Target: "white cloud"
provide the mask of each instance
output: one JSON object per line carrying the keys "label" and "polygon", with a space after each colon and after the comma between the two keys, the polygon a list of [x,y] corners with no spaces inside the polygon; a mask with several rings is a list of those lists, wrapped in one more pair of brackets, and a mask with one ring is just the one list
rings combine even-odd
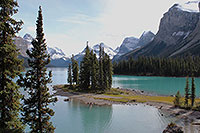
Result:
{"label": "white cloud", "polygon": [[86,24],[96,22],[96,20],[92,17],[85,14],[79,13],[75,13],[77,14],[74,14],[69,17],[62,18],[56,21],[61,22],[67,23],[80,24]]}

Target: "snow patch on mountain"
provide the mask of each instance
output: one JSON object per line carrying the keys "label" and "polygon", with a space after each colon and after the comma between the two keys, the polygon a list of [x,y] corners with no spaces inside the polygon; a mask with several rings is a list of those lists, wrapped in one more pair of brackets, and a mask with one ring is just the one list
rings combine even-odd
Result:
{"label": "snow patch on mountain", "polygon": [[188,1],[187,3],[181,4],[176,4],[176,7],[181,10],[183,11],[190,12],[199,12],[199,8],[198,5],[199,1]]}
{"label": "snow patch on mountain", "polygon": [[[50,55],[51,59],[64,59],[64,60],[68,59],[68,58],[64,52],[59,48],[57,47],[52,47],[54,48],[50,47],[47,46],[47,53]],[[23,38],[27,45],[29,50],[31,50],[32,46],[33,47],[31,43],[34,38],[29,34],[25,34]]]}

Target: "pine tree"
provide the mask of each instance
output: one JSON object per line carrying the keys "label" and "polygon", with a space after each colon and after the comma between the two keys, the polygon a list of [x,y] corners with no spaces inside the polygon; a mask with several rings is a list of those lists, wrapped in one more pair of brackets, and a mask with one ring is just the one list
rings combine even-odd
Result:
{"label": "pine tree", "polygon": [[73,82],[77,83],[75,84],[78,85],[79,83],[79,67],[78,62],[74,59],[74,55],[73,54],[71,59],[72,63],[72,74]]}
{"label": "pine tree", "polygon": [[194,106],[195,98],[196,97],[195,94],[195,85],[194,81],[195,81],[194,77],[192,77],[192,81],[191,94],[191,106]]}
{"label": "pine tree", "polygon": [[93,53],[93,51],[90,52],[91,64],[91,88],[93,89],[97,89],[98,87],[98,67],[99,69],[98,64],[99,66],[98,61],[96,56],[97,55]]}
{"label": "pine tree", "polygon": [[69,64],[68,71],[68,82],[70,85],[71,87],[72,85],[72,73],[71,64]]}
{"label": "pine tree", "polygon": [[179,90],[175,96],[174,103],[175,107],[180,107],[181,103],[181,96]]}
{"label": "pine tree", "polygon": [[23,128],[22,124],[19,118],[20,104],[20,100],[21,96],[19,90],[19,88],[13,80],[15,78],[19,75],[22,69],[22,63],[23,61],[18,59],[19,52],[13,42],[13,37],[14,39],[15,35],[21,28],[20,28],[23,23],[22,21],[17,21],[11,17],[18,12],[18,5],[17,1],[13,0],[1,0],[0,3],[0,132],[20,132],[24,129]]}
{"label": "pine tree", "polygon": [[189,95],[189,78],[187,77],[186,81],[185,94],[185,103],[184,103],[186,107],[188,107],[188,103]]}
{"label": "pine tree", "polygon": [[90,70],[91,66],[90,61],[90,51],[88,45],[87,45],[85,50],[85,54],[83,58],[83,61],[81,62],[80,79],[80,85],[82,89],[89,89],[90,83]]}
{"label": "pine tree", "polygon": [[24,110],[23,115],[22,113],[24,123],[28,124],[30,126],[31,132],[43,133],[44,132],[54,132],[54,128],[55,129],[50,121],[50,117],[54,115],[54,111],[47,106],[51,103],[57,102],[56,101],[56,99],[52,97],[49,92],[49,87],[48,89],[47,84],[51,82],[51,75],[52,77],[51,70],[47,75],[47,70],[46,65],[50,63],[50,56],[46,53],[47,49],[47,48],[44,37],[43,28],[43,22],[42,11],[41,7],[39,7],[38,16],[36,23],[37,28],[36,31],[36,37],[37,38],[32,41],[33,48],[31,50],[27,50],[27,54],[28,54],[30,58],[28,61],[29,66],[31,69],[26,72],[25,77],[21,77],[20,83],[23,88],[24,86],[26,93],[27,91],[28,96],[23,98],[24,105],[23,110]]}
{"label": "pine tree", "polygon": [[103,49],[100,44],[99,49],[100,49],[99,52],[99,79],[98,77],[99,84],[98,82],[100,89],[103,85],[103,52],[104,54]]}
{"label": "pine tree", "polygon": [[109,56],[107,56],[108,60],[108,67],[107,65],[108,69],[108,88],[109,90],[112,86],[112,81],[113,69],[112,62]]}

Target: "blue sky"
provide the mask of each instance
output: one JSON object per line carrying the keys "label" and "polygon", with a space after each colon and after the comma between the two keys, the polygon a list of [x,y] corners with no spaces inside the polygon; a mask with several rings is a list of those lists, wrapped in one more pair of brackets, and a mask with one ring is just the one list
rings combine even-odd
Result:
{"label": "blue sky", "polygon": [[56,46],[62,49],[68,55],[75,54],[81,51],[85,47],[87,39],[89,41],[89,45],[92,46],[97,43],[104,42],[105,44],[110,46],[114,49],[121,44],[124,38],[130,36],[139,37],[145,31],[151,30],[152,32],[156,33],[158,29],[159,25],[160,19],[163,15],[173,4],[186,2],[188,0],[120,0],[18,0],[19,6],[19,12],[15,17],[24,21],[23,29],[20,31],[19,35],[22,36],[26,33],[30,33],[35,38],[35,23],[37,16],[38,8],[41,4],[43,11],[44,25],[45,37],[47,40],[47,45],[54,47]]}

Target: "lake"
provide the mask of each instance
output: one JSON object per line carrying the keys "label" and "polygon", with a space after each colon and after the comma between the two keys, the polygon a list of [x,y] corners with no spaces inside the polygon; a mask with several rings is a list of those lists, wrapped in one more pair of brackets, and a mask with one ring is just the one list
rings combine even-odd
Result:
{"label": "lake", "polygon": [[[155,108],[150,106],[146,106],[142,104],[134,105],[120,105],[104,106],[100,107],[98,106],[94,106],[84,105],[78,102],[70,101],[72,102],[64,102],[64,97],[58,97],[58,102],[52,107],[55,111],[55,115],[52,120],[56,128],[55,132],[58,133],[67,133],[65,132],[74,133],[128,133],[132,132],[137,133],[158,133],[162,132],[165,127],[172,121],[175,119],[170,118],[165,115],[160,115],[162,114],[159,110]],[[127,88],[132,89],[137,89],[155,93],[171,95],[176,93],[179,89],[183,93],[185,85],[185,78],[159,77],[149,77],[133,76],[113,75],[113,87]],[[65,84],[67,80],[67,69],[63,68],[49,68],[53,73],[52,81],[53,80],[52,85],[61,84]],[[196,78],[196,85],[198,89],[200,80]],[[198,95],[200,90],[197,90]]]}

